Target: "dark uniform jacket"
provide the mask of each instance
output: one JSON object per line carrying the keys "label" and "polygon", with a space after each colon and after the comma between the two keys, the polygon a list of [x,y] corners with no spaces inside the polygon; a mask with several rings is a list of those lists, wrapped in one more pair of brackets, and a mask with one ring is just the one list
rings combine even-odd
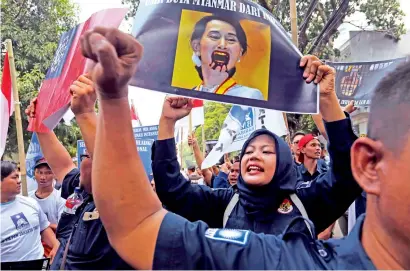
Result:
{"label": "dark uniform jacket", "polygon": [[330,239],[326,241],[317,240],[316,237],[302,232],[292,232],[286,229],[279,235],[257,234],[247,230],[209,228],[205,223],[201,222],[192,223],[181,217],[172,213],[168,213],[162,222],[156,243],[153,264],[153,269],[179,270],[183,269],[196,270],[209,270],[213,269],[226,270],[352,270],[375,270],[376,268],[366,253],[361,243],[361,238],[364,215],[360,217],[351,233],[344,239]]}
{"label": "dark uniform jacket", "polygon": [[[132,268],[122,260],[109,243],[106,232],[100,219],[84,220],[84,216],[95,211],[96,207],[93,200],[92,195],[83,192],[84,203],[76,210],[76,215],[63,213],[58,224],[57,231],[57,238],[60,242],[60,246],[50,269],[55,270],[59,270],[61,265],[65,248],[70,237],[72,235],[70,242],[65,265],[65,270],[99,270],[106,269],[111,270],[118,269],[123,270]],[[62,197],[66,198],[74,192],[74,188],[79,186],[79,181],[80,173],[78,169],[74,169],[67,174],[63,182],[62,189]]]}

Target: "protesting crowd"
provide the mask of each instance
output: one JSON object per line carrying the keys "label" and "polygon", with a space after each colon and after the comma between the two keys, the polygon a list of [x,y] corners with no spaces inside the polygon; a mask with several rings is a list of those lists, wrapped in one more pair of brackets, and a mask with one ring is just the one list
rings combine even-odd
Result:
{"label": "protesting crowd", "polygon": [[[27,196],[22,196],[18,164],[12,161],[1,161],[1,261],[11,269],[34,269],[47,258],[50,270],[132,269],[410,269],[410,168],[409,113],[410,107],[410,63],[405,63],[383,78],[375,89],[371,103],[368,137],[356,137],[349,114],[355,110],[354,103],[340,107],[335,84],[337,71],[313,55],[302,56],[298,64],[304,84],[317,86],[319,114],[313,116],[316,126],[315,131],[298,131],[285,138],[265,128],[257,129],[246,140],[239,152],[225,153],[219,163],[207,168],[200,167],[206,159],[194,134],[186,136],[195,161],[184,169],[178,159],[178,150],[175,139],[177,122],[189,115],[193,107],[194,99],[169,94],[164,100],[158,128],[158,137],[152,145],[151,166],[153,176],[147,176],[133,132],[128,97],[128,85],[147,49],[137,39],[114,28],[98,27],[83,34],[80,41],[82,55],[93,64],[69,86],[70,106],[80,129],[87,151],[81,155],[77,166],[66,149],[52,130],[36,132],[43,156],[35,162],[34,173],[37,189]],[[31,121],[37,118],[41,109],[35,97],[24,112]],[[347,226],[346,213],[351,205],[356,205],[355,224]],[[225,73],[228,64],[211,71]]]}

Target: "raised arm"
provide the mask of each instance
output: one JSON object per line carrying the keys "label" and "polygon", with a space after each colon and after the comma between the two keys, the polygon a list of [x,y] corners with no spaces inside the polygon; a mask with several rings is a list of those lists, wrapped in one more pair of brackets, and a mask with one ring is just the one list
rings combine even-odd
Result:
{"label": "raised arm", "polygon": [[177,120],[189,114],[190,108],[190,100],[185,98],[167,97],[164,102],[162,114],[160,120],[158,138],[153,147],[152,167],[158,196],[167,208],[167,209],[184,217],[191,221],[202,220],[214,227],[222,227],[223,215],[225,209],[233,195],[233,191],[214,191],[210,188],[206,186],[200,186],[192,184],[189,180],[186,180],[180,172],[180,166],[177,160],[176,150],[174,136],[174,127]]}
{"label": "raised arm", "polygon": [[140,58],[143,50],[142,46],[131,36],[117,30],[97,27],[92,31],[88,31],[81,39],[81,44],[83,55],[97,62],[91,73],[93,81],[96,85],[100,108],[98,120],[92,173],[93,193],[100,216],[108,235],[111,244],[123,259],[138,269],[151,269],[157,234],[166,211],[162,207],[161,203],[151,187],[145,173],[143,164],[138,154],[132,129],[128,99],[128,82],[136,70],[136,65]]}
{"label": "raised arm", "polygon": [[331,160],[329,171],[319,176],[311,182],[298,184],[297,194],[303,202],[309,217],[315,224],[317,232],[323,231],[344,213],[350,205],[361,193],[361,189],[353,178],[350,163],[350,148],[357,137],[353,133],[349,116],[346,116],[339,104],[335,91],[335,70],[317,61],[313,61],[310,66],[311,72],[318,73],[314,82],[319,82],[320,90],[320,113],[322,114],[328,137],[329,143],[328,149]]}
{"label": "raised arm", "polygon": [[[194,135],[188,135],[188,143],[193,149],[194,156],[196,163],[200,168],[204,159],[203,155],[199,147],[197,140]],[[208,186],[212,187],[212,171],[208,168],[206,169],[201,169],[204,179]]]}
{"label": "raised arm", "polygon": [[70,86],[71,100],[71,109],[75,115],[76,120],[80,128],[82,136],[88,152],[91,157],[93,156],[97,122],[97,116],[95,110],[96,95],[93,82],[91,80],[90,75],[86,74],[81,76]]}
{"label": "raised arm", "polygon": [[[57,179],[60,183],[64,178],[71,170],[75,168],[75,164],[73,162],[69,153],[58,139],[53,131],[51,131],[44,133],[37,133],[40,145],[42,151],[44,156]],[[25,112],[31,118],[35,118],[36,114],[37,98],[34,98],[30,103],[28,107]]]}
{"label": "raised arm", "polygon": [[[71,100],[71,109],[75,115],[77,122],[79,126],[88,151],[91,155],[93,153],[96,130],[96,115],[94,110],[96,98],[96,96],[92,81],[88,77],[87,75],[82,75],[70,86]],[[37,134],[42,151],[53,172],[59,181],[62,181],[70,171],[71,171],[76,167],[72,160],[70,155],[66,149],[58,139],[53,131],[43,133],[39,133]],[[31,118],[35,118],[37,102],[37,98],[34,98],[26,110],[26,114]]]}

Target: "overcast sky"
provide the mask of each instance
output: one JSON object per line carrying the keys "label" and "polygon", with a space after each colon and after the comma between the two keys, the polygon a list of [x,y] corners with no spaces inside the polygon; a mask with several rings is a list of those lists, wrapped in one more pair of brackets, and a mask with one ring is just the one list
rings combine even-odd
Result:
{"label": "overcast sky", "polygon": [[[129,98],[133,100],[141,119],[143,125],[157,125],[160,116],[162,105],[165,95],[161,93],[131,87],[129,91]],[[72,0],[79,5],[80,11],[79,16],[81,23],[90,17],[95,12],[103,9],[123,7],[120,0]],[[349,31],[352,30],[359,29],[350,24],[344,24],[338,29],[342,32],[339,37],[335,42],[336,47],[340,46],[349,39]],[[410,0],[400,0],[401,7],[407,15],[405,19],[406,26],[410,31]],[[364,14],[356,14],[348,20],[355,24],[366,27],[366,23]],[[128,23],[124,23],[121,28],[124,32],[129,29]]]}

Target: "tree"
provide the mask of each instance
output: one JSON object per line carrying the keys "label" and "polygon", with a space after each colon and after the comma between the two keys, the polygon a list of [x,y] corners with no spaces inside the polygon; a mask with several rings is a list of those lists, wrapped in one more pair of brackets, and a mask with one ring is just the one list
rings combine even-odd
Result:
{"label": "tree", "polygon": [[[339,55],[339,51],[333,48],[333,43],[339,33],[337,30],[342,23],[346,21],[346,18],[356,12],[361,12],[365,14],[368,26],[373,26],[376,30],[385,32],[389,36],[397,40],[405,33],[404,21],[403,20],[405,15],[400,6],[399,0],[386,0],[384,1],[374,0],[302,0],[297,2],[297,14],[299,30],[299,48],[301,52],[305,54],[309,52],[316,54],[325,59],[328,59]],[[273,14],[290,33],[289,0],[254,0],[258,3],[273,13]]]}
{"label": "tree", "polygon": [[[205,124],[204,122],[205,138],[207,140],[217,140],[219,136],[221,128],[226,117],[231,107],[231,105],[213,102],[205,102],[204,104]],[[202,128],[196,128],[195,134],[199,143],[202,139]],[[201,149],[202,151],[202,144],[200,143]]]}
{"label": "tree", "polygon": [[[13,48],[15,56],[15,61],[18,78],[19,98],[20,98],[22,113],[28,105],[30,100],[37,95],[39,89],[42,81],[52,60],[57,47],[60,35],[74,26],[77,22],[77,11],[78,7],[69,0],[4,0],[1,4],[1,12],[2,22],[1,26],[2,42],[6,39],[11,39],[13,43]],[[67,127],[60,125],[55,129],[55,133],[69,151],[71,155],[75,155],[74,145],[75,141],[74,138],[80,137],[79,128],[75,124],[71,127]],[[17,139],[14,115],[10,120],[9,132],[6,146],[5,155],[9,156],[13,153],[17,153]],[[23,115],[23,124],[25,149],[27,149],[32,134],[26,131],[28,124],[27,118]]]}

